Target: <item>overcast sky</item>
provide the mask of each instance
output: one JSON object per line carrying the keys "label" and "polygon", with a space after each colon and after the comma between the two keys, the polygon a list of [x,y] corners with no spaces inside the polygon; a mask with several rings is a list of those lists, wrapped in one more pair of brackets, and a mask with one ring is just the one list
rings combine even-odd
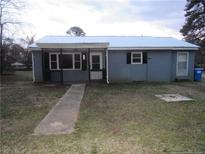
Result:
{"label": "overcast sky", "polygon": [[65,35],[67,30],[72,26],[79,26],[85,31],[87,36],[94,35],[131,35],[166,36],[170,36],[178,38],[182,38],[179,31],[184,22],[184,8],[187,0],[26,0],[27,4],[26,8],[23,12],[21,19],[22,20],[27,23],[24,29],[24,34],[28,34],[35,33],[37,39],[45,35]]}

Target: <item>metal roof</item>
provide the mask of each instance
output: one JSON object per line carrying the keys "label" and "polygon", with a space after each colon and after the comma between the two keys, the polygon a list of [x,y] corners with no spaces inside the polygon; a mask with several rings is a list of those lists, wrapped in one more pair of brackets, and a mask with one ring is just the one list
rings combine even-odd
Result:
{"label": "metal roof", "polygon": [[35,44],[31,45],[30,48],[42,48],[53,47],[57,46],[58,48],[62,45],[71,46],[76,45],[74,46],[85,44],[89,47],[89,44],[104,44],[108,49],[123,48],[174,48],[182,48],[196,49],[200,48],[196,45],[192,44],[185,41],[176,39],[171,37],[162,37],[142,36],[78,36],[80,37],[72,36],[46,36],[42,38],[35,42]]}

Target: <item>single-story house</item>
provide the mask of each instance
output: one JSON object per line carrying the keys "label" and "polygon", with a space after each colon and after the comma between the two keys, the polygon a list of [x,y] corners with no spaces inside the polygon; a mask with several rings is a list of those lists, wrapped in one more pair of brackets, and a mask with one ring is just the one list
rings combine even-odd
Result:
{"label": "single-story house", "polygon": [[194,72],[195,53],[198,49],[198,46],[188,43],[184,41],[169,37],[132,36],[84,36],[80,37],[66,36],[45,36],[29,46],[32,52],[33,78],[34,82],[59,82],[63,83],[68,82],[83,82],[94,81],[119,82],[144,81],[173,81],[177,79],[186,79],[193,80]]}

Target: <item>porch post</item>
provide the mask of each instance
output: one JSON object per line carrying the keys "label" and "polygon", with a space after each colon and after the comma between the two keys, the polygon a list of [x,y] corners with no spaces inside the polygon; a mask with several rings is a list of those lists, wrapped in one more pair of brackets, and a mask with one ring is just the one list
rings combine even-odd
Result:
{"label": "porch post", "polygon": [[41,58],[42,66],[42,79],[45,83],[45,67],[44,54],[43,47],[41,50],[41,56],[42,60]]}
{"label": "porch post", "polygon": [[63,81],[63,74],[62,61],[62,48],[60,48],[60,80],[61,84],[65,83]]}
{"label": "porch post", "polygon": [[[32,72],[33,78],[33,82],[35,82],[35,69],[34,56],[33,51],[31,51],[32,57]],[[43,65],[42,64],[42,66],[43,66]]]}
{"label": "porch post", "polygon": [[108,68],[108,49],[106,47],[106,81],[108,85],[109,83],[109,78],[108,71],[109,73]]}
{"label": "porch post", "polygon": [[89,78],[89,82],[90,80],[90,48],[88,48],[88,68]]}

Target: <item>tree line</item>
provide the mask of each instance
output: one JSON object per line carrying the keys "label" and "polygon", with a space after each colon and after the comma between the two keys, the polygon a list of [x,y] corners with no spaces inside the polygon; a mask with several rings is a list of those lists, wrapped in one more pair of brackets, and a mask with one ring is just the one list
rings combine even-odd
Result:
{"label": "tree line", "polygon": [[[21,38],[17,44],[15,39],[9,37],[5,38],[2,44],[2,55],[3,59],[2,64],[3,70],[4,72],[12,69],[12,64],[16,62],[18,62],[24,64],[26,68],[31,68],[32,66],[32,62],[31,53],[29,49],[29,45],[33,44],[34,43],[34,39],[35,35],[31,36],[27,36],[25,39]],[[3,72],[2,73],[3,75]]]}
{"label": "tree line", "polygon": [[200,46],[200,48],[199,52],[196,52],[196,64],[200,64],[201,66],[205,68],[205,0],[187,0],[187,3],[185,7],[185,12],[186,10],[185,16],[186,20],[184,25],[183,26],[180,31],[184,37],[185,40],[191,43],[192,43],[196,44]]}

